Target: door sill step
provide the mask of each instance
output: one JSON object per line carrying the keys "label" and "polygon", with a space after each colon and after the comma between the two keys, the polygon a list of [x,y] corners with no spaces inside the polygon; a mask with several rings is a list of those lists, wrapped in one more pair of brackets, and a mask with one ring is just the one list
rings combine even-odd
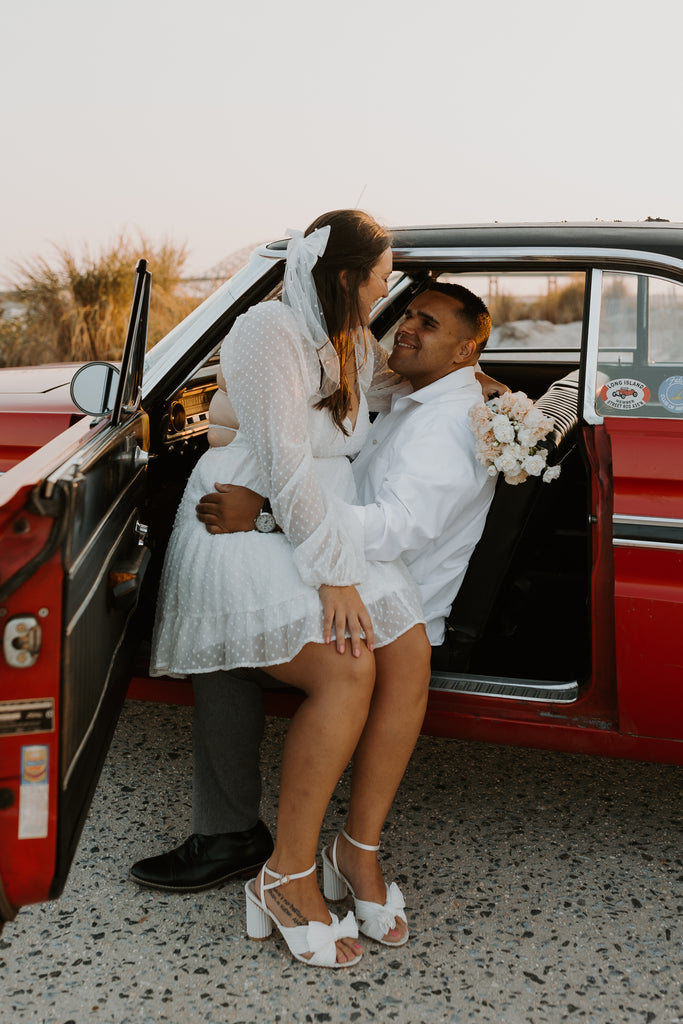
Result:
{"label": "door sill step", "polygon": [[433,671],[431,676],[430,691],[476,694],[478,696],[559,703],[571,703],[578,698],[579,687],[577,681],[563,682],[517,678],[488,676],[440,671]]}

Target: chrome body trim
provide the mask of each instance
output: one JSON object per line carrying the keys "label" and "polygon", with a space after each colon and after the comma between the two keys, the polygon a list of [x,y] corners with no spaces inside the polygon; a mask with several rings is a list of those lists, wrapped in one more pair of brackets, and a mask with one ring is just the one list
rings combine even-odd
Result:
{"label": "chrome body trim", "polygon": [[131,608],[128,614],[119,638],[112,652],[109,668],[96,706],[91,716],[89,724],[81,739],[65,772],[62,782],[62,791],[66,791],[81,754],[92,734],[99,716],[100,710],[107,694],[111,677],[111,673],[119,651],[125,638],[128,624],[136,608]]}
{"label": "chrome body trim", "polygon": [[683,519],[667,517],[631,516],[616,513],[613,517],[613,546],[618,547],[631,547],[648,548],[683,551]]}
{"label": "chrome body trim", "polygon": [[590,294],[588,316],[588,326],[586,350],[586,366],[582,413],[585,422],[594,426],[602,424],[605,420],[597,413],[595,403],[599,349],[599,330],[602,293],[602,269],[594,269],[590,272],[589,279]]}
{"label": "chrome body trim", "polygon": [[[65,629],[65,635],[69,637],[103,578],[110,571],[110,565],[108,557],[102,564],[100,570],[80,604],[73,614]],[[119,531],[109,550],[109,555],[116,550],[126,533],[133,531],[133,525],[138,516],[138,509],[133,509],[128,518]],[[73,569],[68,575],[74,575]],[[78,562],[82,562],[80,556]]]}
{"label": "chrome body trim", "polygon": [[477,697],[510,699],[534,702],[555,703],[570,703],[578,700],[578,681],[561,682],[515,678],[481,676],[437,670],[432,672],[429,690],[433,692],[447,692],[473,695]]}
{"label": "chrome body trim", "polygon": [[400,266],[401,261],[418,263],[437,262],[447,263],[457,261],[467,262],[546,263],[620,264],[627,265],[634,264],[633,268],[674,272],[679,279],[683,274],[683,259],[648,251],[628,249],[566,246],[543,247],[539,246],[527,247],[521,246],[471,247],[447,247],[394,248],[394,257]]}
{"label": "chrome body trim", "polygon": [[128,481],[125,487],[117,496],[116,500],[110,505],[107,515],[102,518],[84,546],[67,566],[67,578],[71,579],[78,573],[99,542],[102,535],[106,529],[112,515],[120,505],[127,501],[129,493],[137,482],[140,472],[144,471],[145,467],[141,467]]}
{"label": "chrome body trim", "polygon": [[[146,423],[147,417],[145,413],[139,411],[134,418],[110,429],[105,428],[111,425],[103,421],[102,426],[94,436],[87,439],[77,451],[46,478],[43,487],[43,492],[46,497],[51,497],[56,482],[67,477],[71,480],[81,473],[87,472],[91,465],[109,450],[119,447],[125,440],[127,436],[140,432],[144,434],[147,429]],[[131,451],[131,460],[136,457]]]}
{"label": "chrome body trim", "polygon": [[613,547],[643,548],[676,551],[680,553],[683,549],[683,535],[679,543],[673,542],[641,541],[643,540],[613,538]]}
{"label": "chrome body trim", "polygon": [[683,519],[673,518],[628,515],[618,514],[613,514],[613,524],[640,526],[652,526],[677,528],[683,530]]}

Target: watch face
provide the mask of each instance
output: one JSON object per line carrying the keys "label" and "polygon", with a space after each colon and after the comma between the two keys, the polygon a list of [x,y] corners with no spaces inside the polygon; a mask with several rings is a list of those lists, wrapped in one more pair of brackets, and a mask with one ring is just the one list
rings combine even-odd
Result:
{"label": "watch face", "polygon": [[276,528],[276,520],[272,513],[261,511],[255,520],[255,527],[258,532],[267,533],[273,532]]}

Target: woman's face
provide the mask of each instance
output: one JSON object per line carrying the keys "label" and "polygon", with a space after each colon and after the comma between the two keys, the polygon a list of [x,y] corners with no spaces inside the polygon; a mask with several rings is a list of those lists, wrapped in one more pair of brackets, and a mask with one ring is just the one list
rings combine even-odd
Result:
{"label": "woman's face", "polygon": [[391,248],[387,248],[373,266],[367,279],[358,289],[359,308],[361,315],[361,323],[364,327],[369,323],[370,313],[376,302],[388,294],[388,279],[392,271],[393,262]]}

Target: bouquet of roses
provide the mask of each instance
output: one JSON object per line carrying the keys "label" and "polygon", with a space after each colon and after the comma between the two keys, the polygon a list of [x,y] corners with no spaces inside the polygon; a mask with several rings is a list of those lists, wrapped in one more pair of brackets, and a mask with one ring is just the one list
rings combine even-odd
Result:
{"label": "bouquet of roses", "polygon": [[479,462],[488,468],[488,474],[494,476],[498,472],[503,472],[506,483],[513,484],[523,483],[529,476],[542,476],[543,482],[550,482],[560,475],[560,466],[546,467],[547,449],[540,444],[553,428],[553,420],[536,409],[532,401],[523,392],[507,392],[486,402],[478,402],[470,410],[469,415],[475,439],[475,454]]}

